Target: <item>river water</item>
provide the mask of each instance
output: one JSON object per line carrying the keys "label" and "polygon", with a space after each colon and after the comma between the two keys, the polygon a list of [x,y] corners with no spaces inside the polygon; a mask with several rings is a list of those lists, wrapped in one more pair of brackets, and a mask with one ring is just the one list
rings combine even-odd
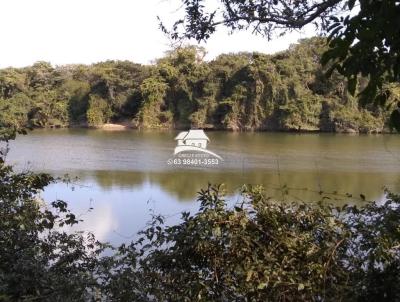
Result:
{"label": "river water", "polygon": [[[63,199],[69,202],[70,206],[84,221],[79,228],[94,232],[99,239],[116,244],[135,238],[136,232],[145,226],[152,213],[165,215],[170,223],[177,222],[181,211],[195,211],[199,205],[196,201],[197,192],[209,183],[224,183],[231,202],[238,200],[238,192],[242,184],[263,184],[268,196],[280,199],[312,202],[320,200],[325,196],[324,201],[336,204],[353,203],[361,204],[370,200],[384,200],[384,187],[400,193],[400,135],[363,135],[272,133],[258,132],[254,133],[206,132],[210,140],[208,149],[224,158],[215,165],[202,166],[168,165],[168,159],[172,159],[177,131],[164,132],[127,130],[123,131],[110,131],[79,129],[61,129],[56,130],[36,130],[11,142],[7,161],[15,165],[17,170],[31,170],[50,173],[56,176],[68,175],[72,180],[70,184],[58,183],[47,187],[41,196],[46,200]],[[367,201],[363,201],[359,194],[364,195]]]}

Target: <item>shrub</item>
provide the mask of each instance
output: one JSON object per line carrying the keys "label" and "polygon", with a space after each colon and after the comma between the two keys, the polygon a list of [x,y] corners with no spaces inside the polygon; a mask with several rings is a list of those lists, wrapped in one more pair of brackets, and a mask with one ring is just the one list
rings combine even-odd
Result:
{"label": "shrub", "polygon": [[242,200],[234,206],[227,206],[221,186],[211,186],[199,192],[200,209],[196,214],[182,213],[182,221],[169,227],[161,216],[154,216],[149,225],[133,243],[120,245],[110,256],[104,256],[106,245],[97,242],[92,234],[69,231],[68,227],[79,222],[67,208],[67,202],[57,200],[48,205],[37,198],[39,192],[47,185],[56,180],[46,174],[16,173],[0,160],[0,301],[244,301],[399,301],[400,294],[400,196],[388,193],[385,204],[370,203],[360,208],[353,206],[334,207],[317,203],[287,203],[275,201],[266,197],[261,187],[243,186]]}
{"label": "shrub", "polygon": [[98,266],[98,256],[102,249],[92,234],[68,232],[63,226],[70,226],[78,222],[77,217],[67,209],[67,203],[58,199],[47,206],[36,196],[44,187],[55,181],[52,177],[46,174],[22,173],[14,173],[11,167],[7,166],[1,160],[0,167],[0,301],[82,301],[91,296],[95,293],[97,283],[95,271]]}
{"label": "shrub", "polygon": [[199,193],[200,209],[196,214],[182,213],[182,222],[172,226],[166,226],[162,217],[155,216],[149,228],[141,233],[142,237],[135,243],[121,246],[115,260],[116,265],[107,279],[111,280],[104,289],[111,300],[120,301],[152,300],[157,301],[396,301],[400,299],[400,290],[397,285],[400,280],[400,197],[389,193],[387,203],[380,205],[373,203],[359,209],[353,206],[333,207],[320,204],[284,203],[273,201],[265,197],[261,187],[244,187],[242,193],[243,201],[232,208],[227,207],[220,187],[210,186]]}
{"label": "shrub", "polygon": [[88,125],[94,127],[101,125],[106,122],[108,122],[112,114],[108,105],[107,101],[100,97],[93,95],[91,95],[89,101],[89,106],[86,114]]}

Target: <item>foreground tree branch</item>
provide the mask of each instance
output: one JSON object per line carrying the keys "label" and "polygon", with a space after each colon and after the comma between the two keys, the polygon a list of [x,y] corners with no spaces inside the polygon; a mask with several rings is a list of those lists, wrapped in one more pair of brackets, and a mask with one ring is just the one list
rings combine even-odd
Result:
{"label": "foreground tree branch", "polygon": [[[269,40],[278,35],[282,35],[289,31],[301,29],[307,25],[312,24],[316,26],[322,35],[328,36],[329,48],[323,58],[322,62],[328,69],[328,74],[335,70],[345,76],[348,81],[348,89],[352,95],[359,93],[362,107],[371,104],[378,106],[387,105],[394,110],[398,110],[395,104],[400,100],[395,98],[388,91],[386,83],[400,83],[400,21],[400,0],[377,1],[363,0],[329,0],[325,1],[305,0],[222,0],[216,1],[221,5],[215,10],[207,9],[205,0],[182,0],[185,10],[184,17],[176,21],[169,31],[161,22],[161,29],[175,39],[194,39],[198,41],[207,41],[220,25],[228,28],[231,32],[252,29],[252,33],[261,34]],[[366,85],[359,85],[358,79],[360,75],[369,79]],[[400,131],[397,126],[399,121],[391,125]]]}

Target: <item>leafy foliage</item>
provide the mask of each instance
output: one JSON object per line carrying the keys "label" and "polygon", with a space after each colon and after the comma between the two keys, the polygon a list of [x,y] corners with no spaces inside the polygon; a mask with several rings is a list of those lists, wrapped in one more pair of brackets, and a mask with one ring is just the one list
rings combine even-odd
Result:
{"label": "leafy foliage", "polygon": [[182,213],[182,223],[167,227],[162,217],[156,215],[147,229],[142,232],[137,242],[120,247],[116,256],[117,265],[112,271],[106,290],[112,301],[145,301],[149,300],[162,301],[372,301],[394,301],[400,298],[400,293],[396,284],[400,279],[399,221],[400,217],[400,198],[390,193],[387,202],[382,205],[372,203],[360,209],[352,206],[337,208],[320,204],[295,203],[291,204],[274,201],[266,198],[261,187],[244,186],[242,192],[243,200],[233,207],[227,207],[221,187],[210,186],[199,192],[200,209],[196,214]]}
{"label": "leafy foliage", "polygon": [[[400,1],[396,0],[381,1],[361,0],[337,0],[319,1],[309,0],[289,1],[283,0],[217,1],[215,8],[204,0],[181,0],[185,11],[184,17],[176,21],[170,31],[162,22],[160,28],[174,39],[186,39],[207,40],[216,30],[218,26],[223,26],[233,31],[252,29],[253,33],[263,35],[270,39],[274,36],[284,34],[288,31],[300,29],[309,24],[314,24],[324,35],[328,36],[329,48],[325,52],[322,59],[323,64],[331,69],[328,74],[335,70],[347,78],[348,82],[348,89],[352,95],[356,94],[358,81],[360,76],[367,80],[366,84],[362,86],[360,97],[360,105],[370,104],[381,105],[386,104],[391,95],[384,87],[386,83],[399,83],[400,79],[400,22]],[[397,119],[392,126],[400,130]]]}
{"label": "leafy foliage", "polygon": [[68,210],[66,202],[59,200],[46,204],[38,195],[44,187],[55,181],[49,174],[35,174],[30,172],[16,173],[4,163],[2,154],[0,162],[0,301],[79,301],[88,300],[98,288],[97,279],[95,272],[98,266],[100,254],[104,246],[97,242],[92,234],[71,232],[67,229],[78,222],[77,217]]}
{"label": "leafy foliage", "polygon": [[308,24],[312,24],[325,29],[329,23],[329,16],[339,14],[347,10],[350,3],[356,1],[338,0],[318,1],[302,0],[293,1],[281,0],[236,0],[230,1],[220,0],[213,6],[203,0],[181,0],[185,11],[184,17],[176,21],[172,26],[172,30],[168,30],[161,21],[160,26],[163,31],[170,34],[173,39],[193,38],[199,41],[208,39],[216,30],[218,26],[225,26],[232,31],[250,29],[255,33],[263,35],[270,39],[275,33],[282,34],[293,29],[300,29]]}
{"label": "leafy foliage", "polygon": [[137,240],[113,249],[106,256],[103,252],[107,246],[96,241],[92,234],[70,231],[69,227],[79,222],[78,218],[68,210],[66,201],[57,200],[48,205],[39,199],[39,193],[55,179],[46,174],[16,173],[1,161],[0,171],[0,300],[7,301],[212,301],[395,301],[400,298],[399,284],[400,278],[400,197],[389,192],[385,204],[370,203],[360,208],[350,206],[332,207],[321,202],[316,204],[279,202],[266,197],[261,187],[244,186],[241,193],[242,199],[233,206],[227,206],[222,186],[211,186],[199,192],[200,209],[196,214],[182,213],[182,221],[169,227],[162,216],[154,216],[146,229],[140,232]]}
{"label": "leafy foliage", "polygon": [[[119,122],[140,128],[184,128],[193,127],[238,130],[320,131],[355,132],[376,132],[389,131],[398,118],[389,114],[400,100],[399,85],[386,83],[383,88],[388,98],[387,107],[359,106],[360,97],[347,92],[348,81],[336,71],[332,71],[330,80],[325,77],[326,69],[318,62],[327,49],[326,40],[322,38],[313,38],[300,41],[285,51],[274,55],[251,53],[225,54],[210,62],[204,62],[205,49],[192,46],[178,48],[168,53],[151,66],[142,66],[127,62],[106,62],[89,66],[77,65],[52,68],[49,64],[41,63],[22,69],[5,69],[0,71],[0,110],[0,126],[7,128],[85,126],[97,127],[109,122]],[[362,78],[355,88],[358,93],[367,85],[369,79]]]}
{"label": "leafy foliage", "polygon": [[104,124],[106,122],[108,122],[112,114],[112,113],[106,100],[102,99],[102,98],[95,95],[91,95],[89,99],[89,103],[87,113],[86,111],[86,116],[88,123],[89,126],[96,126]]}
{"label": "leafy foliage", "polygon": [[[400,82],[400,39],[399,35],[400,25],[398,21],[400,16],[400,1],[388,0],[390,1],[375,1],[359,0],[359,13],[353,16],[349,16],[339,18],[332,16],[332,23],[329,28],[330,32],[329,50],[323,55],[323,63],[328,62],[332,65],[331,68],[337,70],[349,80],[349,91],[354,95],[356,91],[357,75],[369,78],[368,84],[362,90],[360,100],[362,104],[366,104],[372,101],[380,105],[384,104],[391,94],[384,90],[384,83]],[[354,6],[356,1],[349,1],[349,5]]]}

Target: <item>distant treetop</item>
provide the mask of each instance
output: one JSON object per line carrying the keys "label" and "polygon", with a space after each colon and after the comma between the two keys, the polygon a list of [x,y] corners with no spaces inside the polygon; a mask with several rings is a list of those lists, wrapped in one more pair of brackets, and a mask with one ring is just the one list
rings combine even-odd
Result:
{"label": "distant treetop", "polygon": [[298,30],[309,24],[315,25],[321,34],[328,37],[329,48],[325,53],[321,61],[328,69],[328,75],[335,69],[347,78],[350,93],[355,94],[359,76],[367,77],[369,81],[360,92],[360,100],[362,105],[370,103],[377,105],[385,105],[388,99],[394,99],[385,87],[385,83],[400,83],[400,0],[375,1],[367,0],[238,0],[218,0],[213,10],[209,3],[203,0],[182,0],[185,11],[184,17],[176,21],[171,29],[167,29],[162,22],[160,25],[162,30],[167,33],[174,39],[195,39],[200,42],[209,39],[219,26],[224,26],[233,32],[250,29],[256,34],[260,34],[270,39],[277,35],[282,35],[289,31]]}

